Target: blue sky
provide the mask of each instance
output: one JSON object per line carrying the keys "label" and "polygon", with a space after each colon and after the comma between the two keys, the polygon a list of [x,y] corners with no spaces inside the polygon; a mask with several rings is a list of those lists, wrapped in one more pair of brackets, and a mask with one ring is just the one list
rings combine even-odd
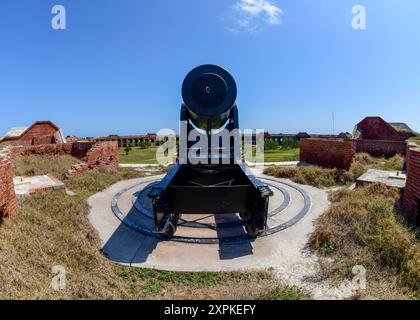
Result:
{"label": "blue sky", "polygon": [[[263,128],[272,132],[294,132],[331,133],[334,111],[336,132],[351,130],[354,124],[367,115],[379,115],[389,121],[405,121],[414,129],[420,132],[420,0],[160,0],[52,0],[0,0],[0,136],[13,126],[29,125],[36,120],[52,120],[64,129],[65,134],[85,136],[155,132],[163,127],[177,129],[181,99],[181,84],[186,73],[195,66],[206,63],[220,64],[228,69],[237,80],[241,128]],[[56,4],[65,5],[67,16],[67,30],[53,30],[51,26],[51,9]],[[367,30],[352,30],[352,6],[363,4],[367,11]]]}

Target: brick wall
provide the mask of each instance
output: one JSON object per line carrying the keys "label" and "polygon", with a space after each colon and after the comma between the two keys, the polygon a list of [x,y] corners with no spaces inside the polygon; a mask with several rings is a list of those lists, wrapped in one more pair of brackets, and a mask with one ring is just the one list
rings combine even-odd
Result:
{"label": "brick wall", "polygon": [[379,117],[367,117],[362,120],[358,125],[357,123],[357,127],[362,133],[362,138],[372,140],[387,140],[404,141],[413,136],[413,133],[403,132],[399,132],[388,123]]}
{"label": "brick wall", "polygon": [[82,159],[86,156],[88,152],[95,144],[95,142],[81,141],[83,142],[76,142],[72,143],[71,155],[77,158]]}
{"label": "brick wall", "polygon": [[32,142],[33,145],[37,145],[48,144],[55,143],[55,139],[54,136],[48,135],[45,135],[41,136],[33,137]]}
{"label": "brick wall", "polygon": [[12,158],[15,159],[22,156],[37,155],[71,155],[72,153],[73,144],[69,143],[64,144],[49,144],[29,146],[15,146],[11,148]]}
{"label": "brick wall", "polygon": [[118,148],[118,143],[115,141],[110,141],[106,142],[99,142],[93,145],[93,147],[87,152],[86,156],[81,163],[77,164],[68,170],[66,174],[67,177],[73,177],[84,173],[90,170],[98,168],[110,170],[117,170],[118,166],[119,159]]}
{"label": "brick wall", "polygon": [[381,156],[390,157],[396,154],[406,155],[407,143],[404,141],[380,140],[357,139],[356,142],[356,148],[357,152],[365,152],[375,157],[383,157]]}
{"label": "brick wall", "polygon": [[12,166],[10,150],[8,149],[4,149],[0,151],[0,215],[0,219],[14,212],[18,207],[14,188],[13,179],[13,166]]}
{"label": "brick wall", "polygon": [[14,159],[22,156],[37,155],[70,155],[77,158],[82,159],[86,156],[89,150],[94,146],[95,142],[86,142],[79,142],[60,144],[47,144],[28,146],[17,146],[11,147],[12,158]]}
{"label": "brick wall", "polygon": [[30,144],[38,144],[51,143],[53,142],[55,133],[57,132],[57,128],[52,125],[48,123],[36,123],[19,139],[19,143]]}
{"label": "brick wall", "polygon": [[356,150],[356,143],[351,140],[343,140],[335,139],[337,140],[309,138],[311,139],[302,139],[301,141],[300,160],[309,163],[326,167],[335,167],[343,169],[349,169],[353,160]]}
{"label": "brick wall", "polygon": [[408,220],[415,223],[418,227],[420,224],[420,148],[415,145],[409,145],[407,148],[407,177],[406,186],[404,191],[403,202],[403,206],[405,210],[408,215]]}

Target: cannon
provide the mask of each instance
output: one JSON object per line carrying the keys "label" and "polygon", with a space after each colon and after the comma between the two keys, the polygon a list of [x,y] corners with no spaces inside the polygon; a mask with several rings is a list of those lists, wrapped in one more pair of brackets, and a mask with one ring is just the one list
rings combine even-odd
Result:
{"label": "cannon", "polygon": [[[179,150],[179,159],[166,176],[158,183],[153,185],[148,195],[152,202],[155,224],[155,231],[160,233],[164,239],[169,240],[173,237],[176,231],[178,222],[182,214],[238,214],[243,219],[246,232],[251,237],[255,238],[267,229],[267,219],[269,200],[273,193],[268,186],[254,176],[243,162],[240,151],[242,138],[239,129],[238,108],[236,104],[237,88],[234,78],[227,70],[215,65],[202,65],[192,70],[186,77],[182,86],[182,92],[183,102],[181,108],[180,122],[182,128],[186,128],[185,134],[180,133]],[[222,130],[229,133],[229,145],[214,144],[214,139]],[[188,138],[193,131],[195,139],[203,139],[206,143],[197,147],[197,140],[192,141]]]}

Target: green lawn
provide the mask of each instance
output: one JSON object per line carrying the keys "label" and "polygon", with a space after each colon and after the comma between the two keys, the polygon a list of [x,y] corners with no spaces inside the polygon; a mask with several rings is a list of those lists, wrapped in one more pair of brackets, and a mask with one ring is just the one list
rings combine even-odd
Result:
{"label": "green lawn", "polygon": [[295,148],[293,149],[288,149],[284,150],[280,149],[274,150],[269,150],[265,151],[265,162],[274,162],[295,161],[299,161],[300,153],[300,148]]}
{"label": "green lawn", "polygon": [[133,148],[129,153],[128,157],[122,148],[121,150],[120,148],[119,155],[119,159],[120,163],[125,164],[157,164],[156,157],[156,152],[157,148],[139,149],[141,148]]}
{"label": "green lawn", "polygon": [[[125,153],[123,149],[120,149],[119,155],[120,157],[120,163],[125,164],[157,164],[156,157],[156,152],[157,148],[142,149],[138,148],[134,148],[130,151],[128,157]],[[265,161],[268,162],[294,161],[299,161],[299,148],[294,149],[284,150],[279,149],[277,150],[270,150],[265,152]]]}

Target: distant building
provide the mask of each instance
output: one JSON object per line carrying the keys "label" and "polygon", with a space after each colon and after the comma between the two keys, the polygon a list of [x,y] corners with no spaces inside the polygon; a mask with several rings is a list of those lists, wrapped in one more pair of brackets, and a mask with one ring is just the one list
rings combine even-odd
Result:
{"label": "distant building", "polygon": [[18,127],[12,128],[8,131],[4,137],[0,138],[0,143],[9,143],[12,145],[33,145],[46,144],[65,143],[66,140],[62,131],[60,128],[50,121],[38,121],[30,126],[26,127]]}
{"label": "distant building", "polygon": [[117,141],[118,143],[119,148],[123,148],[129,145],[134,146],[138,145],[140,142],[149,141],[152,146],[156,146],[160,145],[160,141],[157,141],[157,135],[154,133],[149,133],[145,135],[137,135],[121,136],[113,134],[106,137],[89,138],[85,138],[87,139],[99,142],[100,141]]}
{"label": "distant building", "polygon": [[80,140],[77,136],[71,135],[66,137],[66,141],[69,143],[73,143],[78,141]]}
{"label": "distant building", "polygon": [[[141,142],[146,141],[150,142],[152,146],[157,146],[161,145],[165,141],[158,141],[157,134],[153,133],[149,133],[145,135],[131,135],[121,136],[114,134],[104,137],[87,137],[81,140],[94,141],[118,141],[119,148],[123,148],[128,145],[135,146]],[[265,131],[264,136],[264,140],[272,140],[281,143],[285,141],[299,141],[302,139],[314,137],[325,138],[333,138],[338,137],[333,135],[311,135],[305,132],[300,132],[296,134],[273,134]],[[256,142],[256,137],[254,132],[251,138],[253,144],[257,143]],[[247,135],[243,134],[243,138]],[[180,137],[177,135],[177,140]]]}
{"label": "distant building", "polygon": [[394,129],[400,132],[409,132],[416,133],[405,123],[400,122],[397,122],[393,123],[389,123]]}
{"label": "distant building", "polygon": [[380,117],[366,117],[354,127],[352,138],[357,139],[383,140],[404,141],[416,135],[416,134],[407,124],[403,123],[389,123],[384,120]]}
{"label": "distant building", "polygon": [[300,141],[301,139],[310,138],[311,138],[311,135],[307,134],[309,133],[303,132],[299,132],[294,138],[294,140]]}
{"label": "distant building", "polygon": [[278,142],[276,143],[281,143],[285,141],[291,140],[295,141],[299,141],[302,139],[311,137],[312,136],[305,132],[300,132],[297,134],[273,134],[266,132],[265,135],[265,140],[272,140]]}
{"label": "distant building", "polygon": [[352,134],[348,132],[341,132],[337,137],[337,138],[344,139],[350,139],[352,138]]}

